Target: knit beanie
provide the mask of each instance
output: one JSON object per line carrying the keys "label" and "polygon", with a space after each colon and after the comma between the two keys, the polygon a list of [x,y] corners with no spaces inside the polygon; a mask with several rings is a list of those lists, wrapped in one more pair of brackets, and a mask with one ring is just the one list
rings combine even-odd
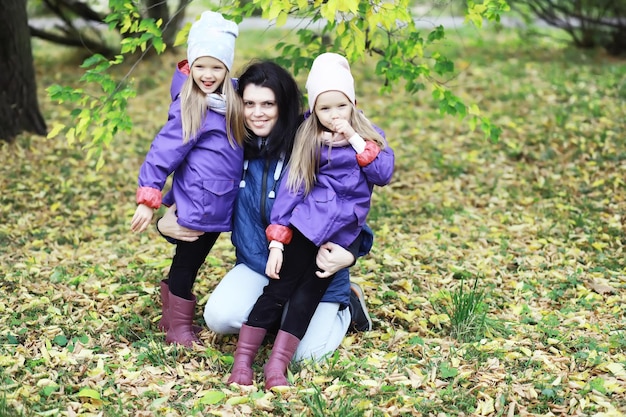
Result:
{"label": "knit beanie", "polygon": [[309,108],[312,112],[318,96],[322,93],[329,91],[338,91],[344,93],[354,105],[356,104],[354,82],[347,59],[341,55],[334,53],[323,53],[316,58],[313,63],[306,83],[308,98]]}
{"label": "knit beanie", "polygon": [[221,61],[227,68],[230,72],[234,59],[235,40],[238,35],[238,28],[237,24],[231,21],[224,19],[220,13],[209,11],[202,12],[201,18],[193,23],[189,31],[187,52],[189,65],[191,66],[197,58],[207,56],[215,58]]}

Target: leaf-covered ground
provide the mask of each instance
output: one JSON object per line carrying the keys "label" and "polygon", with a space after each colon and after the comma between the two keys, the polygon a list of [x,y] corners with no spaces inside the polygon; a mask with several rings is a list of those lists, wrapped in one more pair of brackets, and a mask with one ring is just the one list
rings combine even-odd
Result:
{"label": "leaf-covered ground", "polygon": [[[530,416],[621,416],[626,410],[626,272],[621,218],[625,208],[626,140],[626,65],[597,53],[574,51],[546,38],[519,39],[505,30],[498,33],[463,31],[442,47],[454,58],[460,74],[447,85],[468,102],[476,102],[503,130],[500,142],[491,144],[460,119],[440,116],[428,93],[410,96],[397,87],[391,95],[380,95],[370,63],[354,63],[359,105],[385,130],[398,159],[394,183],[376,191],[370,223],[376,234],[375,249],[353,268],[354,280],[363,286],[375,327],[372,332],[349,335],[335,355],[323,364],[292,366],[294,387],[279,394],[262,390],[261,366],[268,354],[265,347],[256,362],[257,385],[241,391],[225,384],[237,337],[200,333],[204,346],[191,351],[165,345],[155,325],[159,318],[158,283],[166,274],[173,249],[152,229],[142,235],[129,233],[137,171],[152,138],[166,118],[169,81],[174,63],[185,51],[141,63],[133,75],[139,92],[130,107],[136,125],[131,135],[121,134],[107,151],[107,164],[99,173],[78,146],[69,146],[62,140],[23,135],[13,146],[1,145],[0,268],[0,416],[87,416],[290,415],[317,416]],[[77,60],[66,52],[51,54],[49,45],[37,44],[35,50],[41,105],[48,122],[67,117],[67,109],[49,101],[43,89],[54,82],[70,83],[78,77]],[[475,281],[487,308],[486,326],[468,343],[453,337],[453,298],[463,287],[467,295]],[[200,300],[197,319],[208,295],[235,259],[226,233],[206,261],[195,288]],[[271,54],[272,34],[243,33],[238,42],[238,68],[251,57]]]}

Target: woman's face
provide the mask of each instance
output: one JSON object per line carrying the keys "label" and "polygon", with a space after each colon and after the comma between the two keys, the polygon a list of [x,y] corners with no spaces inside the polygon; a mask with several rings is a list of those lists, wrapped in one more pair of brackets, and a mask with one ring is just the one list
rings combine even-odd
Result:
{"label": "woman's face", "polygon": [[278,120],[278,105],[277,105],[274,92],[270,88],[258,86],[254,84],[248,84],[244,89],[243,96],[245,123],[248,128],[258,137],[268,137]]}

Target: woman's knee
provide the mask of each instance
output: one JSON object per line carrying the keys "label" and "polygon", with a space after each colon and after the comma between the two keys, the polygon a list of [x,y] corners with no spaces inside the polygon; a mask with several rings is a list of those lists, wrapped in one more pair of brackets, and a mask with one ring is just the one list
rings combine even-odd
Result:
{"label": "woman's knee", "polygon": [[210,297],[204,309],[204,319],[207,326],[210,330],[218,334],[231,334],[238,333],[241,326],[246,318],[239,309],[229,308],[234,306],[212,301]]}

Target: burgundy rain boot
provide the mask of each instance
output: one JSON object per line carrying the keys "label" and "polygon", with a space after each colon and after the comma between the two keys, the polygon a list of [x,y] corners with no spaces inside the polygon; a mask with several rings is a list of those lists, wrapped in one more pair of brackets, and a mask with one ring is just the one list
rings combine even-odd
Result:
{"label": "burgundy rain boot", "polygon": [[194,317],[196,302],[196,297],[194,296],[193,300],[189,300],[176,296],[169,291],[169,306],[168,310],[169,324],[169,328],[166,334],[166,343],[170,344],[174,343],[182,345],[190,348],[194,343],[201,344],[193,330],[192,323]]}
{"label": "burgundy rain boot", "polygon": [[265,377],[265,389],[269,390],[274,387],[279,386],[288,386],[290,385],[285,375],[289,364],[301,340],[289,333],[281,330],[277,334],[270,357],[264,369]]}
{"label": "burgundy rain boot", "polygon": [[[169,329],[169,285],[168,280],[162,280],[160,283],[160,295],[162,306],[162,315],[160,320],[158,324],[158,328],[160,331],[167,332]],[[192,325],[192,329],[195,334],[199,334],[202,330],[202,326]]]}
{"label": "burgundy rain boot", "polygon": [[158,330],[165,332],[169,329],[169,286],[167,280],[161,280],[160,285],[160,297],[162,305],[162,315],[160,320],[158,324]]}
{"label": "burgundy rain boot", "polygon": [[253,375],[252,364],[260,346],[264,340],[267,330],[262,328],[249,326],[245,324],[240,329],[238,342],[234,357],[234,363],[228,383],[236,383],[240,385],[252,385],[253,381]]}

